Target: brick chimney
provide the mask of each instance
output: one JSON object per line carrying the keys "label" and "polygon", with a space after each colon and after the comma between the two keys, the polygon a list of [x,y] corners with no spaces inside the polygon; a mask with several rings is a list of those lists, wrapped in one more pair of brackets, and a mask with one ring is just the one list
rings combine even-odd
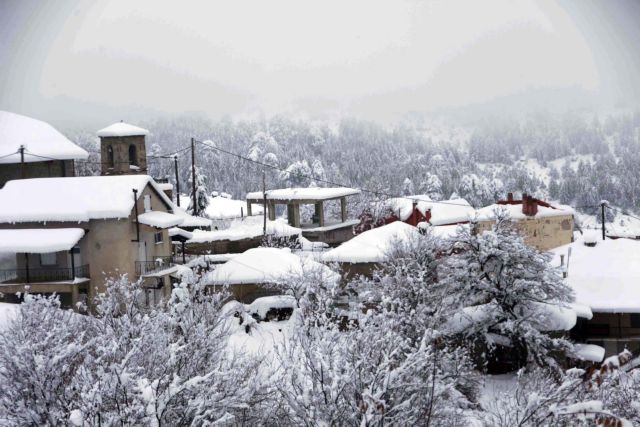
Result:
{"label": "brick chimney", "polygon": [[538,208],[537,200],[531,196],[523,192],[522,205],[522,213],[527,216],[534,216],[537,214]]}
{"label": "brick chimney", "polygon": [[507,201],[509,202],[513,202],[513,193],[511,192],[510,191],[507,195]]}

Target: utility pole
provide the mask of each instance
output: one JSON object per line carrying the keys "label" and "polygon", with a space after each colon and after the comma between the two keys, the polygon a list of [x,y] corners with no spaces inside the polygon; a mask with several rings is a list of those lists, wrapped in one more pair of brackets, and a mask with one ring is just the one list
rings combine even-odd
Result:
{"label": "utility pole", "polygon": [[605,232],[605,207],[607,203],[604,201],[602,201],[601,204],[601,212],[602,232],[602,240],[604,241],[606,237]]}
{"label": "utility pole", "polygon": [[177,206],[180,207],[180,188],[178,170],[178,159],[177,155],[174,155],[174,167],[175,171],[176,189],[176,198]]}
{"label": "utility pole", "polygon": [[25,169],[24,156],[24,152],[25,148],[24,145],[20,145],[19,149],[21,160],[21,178],[24,179],[25,177]]}
{"label": "utility pole", "polygon": [[263,170],[262,182],[263,184],[263,234],[266,238],[267,230],[266,226],[267,222],[267,203],[266,186],[265,171]]}
{"label": "utility pole", "polygon": [[192,172],[192,189],[193,211],[193,215],[197,217],[198,211],[196,196],[196,184],[195,161],[195,139],[191,137],[191,154],[192,168],[191,166]]}
{"label": "utility pole", "polygon": [[134,204],[135,215],[136,225],[136,238],[135,242],[140,242],[140,227],[138,210],[137,201],[138,197],[137,196],[138,190],[134,188],[132,191],[133,191]]}

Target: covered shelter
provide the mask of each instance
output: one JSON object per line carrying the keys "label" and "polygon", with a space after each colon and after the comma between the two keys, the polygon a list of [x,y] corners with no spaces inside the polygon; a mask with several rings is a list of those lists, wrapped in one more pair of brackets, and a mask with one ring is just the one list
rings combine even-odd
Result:
{"label": "covered shelter", "polygon": [[[337,245],[353,237],[352,229],[360,220],[348,220],[346,197],[360,194],[360,190],[345,187],[327,188],[312,187],[310,188],[292,188],[269,190],[265,192],[256,192],[248,193],[246,198],[247,204],[247,215],[252,215],[252,204],[266,205],[268,218],[272,221],[276,219],[276,205],[286,205],[288,222],[290,226],[302,229],[302,235],[311,241],[321,241],[333,245]],[[327,220],[324,207],[325,202],[339,200],[340,204],[340,217],[337,221]],[[301,222],[300,205],[314,205],[314,212],[310,222],[305,223]]]}

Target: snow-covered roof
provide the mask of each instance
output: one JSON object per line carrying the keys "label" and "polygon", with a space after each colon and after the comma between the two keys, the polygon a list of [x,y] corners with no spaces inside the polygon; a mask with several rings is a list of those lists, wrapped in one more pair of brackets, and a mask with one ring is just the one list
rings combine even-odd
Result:
{"label": "snow-covered roof", "polygon": [[50,160],[49,158],[62,160],[79,159],[88,159],[88,153],[83,149],[69,140],[52,126],[42,121],[6,111],[0,111],[0,164],[21,163],[21,157],[18,150],[21,145],[25,146],[24,162],[41,162]]}
{"label": "snow-covered roof", "polygon": [[197,228],[202,227],[207,228],[211,227],[211,220],[207,218],[203,217],[195,216],[188,214],[185,209],[174,204],[172,204],[174,214],[181,217],[183,221],[180,225],[183,227],[188,227]]}
{"label": "snow-covered roof", "polygon": [[225,284],[278,283],[290,277],[305,274],[318,273],[331,280],[338,280],[339,276],[329,268],[309,258],[302,258],[294,254],[287,248],[269,248],[261,247],[250,249],[235,257],[204,277],[204,283],[208,285]]}
{"label": "snow-covered roof", "polygon": [[511,219],[518,220],[529,218],[539,218],[560,216],[573,215],[574,211],[570,207],[564,206],[558,206],[556,209],[543,206],[539,206],[536,215],[530,216],[525,215],[522,211],[522,204],[503,205],[501,204],[495,204],[479,209],[475,213],[478,221],[491,221],[496,219],[496,212],[505,212]]}
{"label": "snow-covered roof", "polygon": [[144,175],[121,175],[115,176],[66,177],[58,178],[40,178],[8,181],[0,192],[0,223],[41,222],[63,221],[82,222],[94,219],[104,219],[125,218],[129,216],[134,206],[133,189],[137,189],[139,198],[144,188],[148,185],[155,189],[159,196],[168,206],[172,206],[171,202],[158,187],[151,177]]}
{"label": "snow-covered roof", "polygon": [[173,190],[173,184],[169,183],[158,183],[158,187],[162,190],[165,191],[169,191]]}
{"label": "snow-covered roof", "polygon": [[149,131],[143,128],[132,125],[123,122],[117,122],[96,132],[99,137],[114,137],[137,136],[144,136],[149,134]]}
{"label": "snow-covered roof", "polygon": [[387,255],[393,244],[400,242],[405,242],[414,237],[421,236],[417,228],[400,221],[396,221],[387,225],[369,230],[362,233],[323,254],[322,261],[327,262],[370,263],[382,262],[386,260]]}
{"label": "snow-covered roof", "polygon": [[13,253],[49,253],[63,251],[67,251],[74,247],[85,234],[84,230],[80,228],[58,228],[54,229],[0,229],[0,253],[4,252]]}
{"label": "snow-covered roof", "polygon": [[[262,222],[248,221],[238,221],[232,224],[228,229],[211,231],[194,230],[192,234],[192,238],[187,241],[187,243],[200,243],[220,241],[224,240],[235,241],[257,237],[263,235],[263,226]],[[301,229],[292,227],[280,218],[274,221],[267,221],[267,227],[266,231],[268,235],[272,235],[276,237],[284,237],[300,235]]]}
{"label": "snow-covered roof", "polygon": [[171,238],[172,237],[177,236],[182,237],[186,239],[190,239],[193,235],[192,232],[187,231],[177,227],[173,227],[168,230],[168,233]]}
{"label": "snow-covered roof", "polygon": [[[242,216],[247,216],[247,205],[245,201],[239,200],[235,200],[230,198],[219,196],[209,197],[209,204],[206,209],[205,212],[208,217],[214,220],[221,220],[225,219],[238,218]],[[252,206],[252,215],[263,215],[263,206]]]}
{"label": "snow-covered roof", "polygon": [[[565,267],[568,263],[567,282],[575,292],[576,302],[591,307],[593,312],[630,313],[640,313],[640,241],[625,239],[615,239],[599,240],[594,248],[585,245],[581,237],[573,243],[553,249],[554,257],[554,265],[560,265],[560,254],[565,255]],[[569,248],[571,248],[571,256],[567,259]]]}
{"label": "snow-covered roof", "polygon": [[177,215],[165,212],[159,211],[149,211],[138,215],[138,221],[143,224],[158,228],[170,228],[179,225],[183,222],[183,218]]}
{"label": "snow-covered roof", "polygon": [[[346,196],[360,194],[360,190],[343,187],[330,188],[310,187],[308,188],[291,188],[270,190],[266,191],[268,200],[278,200],[282,201],[297,200],[321,200],[334,199]],[[247,194],[246,199],[255,200],[263,200],[263,192],[252,192]]]}
{"label": "snow-covered roof", "polygon": [[413,211],[413,204],[416,203],[416,208],[425,216],[427,211],[431,211],[431,217],[429,222],[433,225],[444,225],[460,223],[469,221],[470,216],[473,216],[475,209],[464,199],[457,199],[438,201],[433,201],[426,195],[411,195],[404,197],[387,199],[386,206],[395,214],[400,214],[400,219],[403,221],[407,220]]}

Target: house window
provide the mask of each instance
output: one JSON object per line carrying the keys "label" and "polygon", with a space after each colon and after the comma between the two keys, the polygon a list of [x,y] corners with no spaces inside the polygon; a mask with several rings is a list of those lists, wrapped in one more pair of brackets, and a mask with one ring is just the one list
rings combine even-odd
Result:
{"label": "house window", "polygon": [[50,266],[55,265],[57,264],[56,253],[42,253],[44,254],[40,254],[40,264],[43,266]]}
{"label": "house window", "polygon": [[152,210],[151,205],[151,199],[150,195],[145,195],[144,198],[144,208],[145,212],[151,211]]}
{"label": "house window", "polygon": [[114,168],[114,162],[115,164],[114,158],[114,154],[112,146],[108,146],[107,148],[107,152],[108,164],[109,168]]}
{"label": "house window", "polygon": [[161,231],[156,233],[155,232],[154,239],[156,244],[158,244],[163,242],[163,232]]}
{"label": "house window", "polygon": [[132,165],[137,165],[137,149],[135,145],[131,144],[129,147],[129,164]]}

